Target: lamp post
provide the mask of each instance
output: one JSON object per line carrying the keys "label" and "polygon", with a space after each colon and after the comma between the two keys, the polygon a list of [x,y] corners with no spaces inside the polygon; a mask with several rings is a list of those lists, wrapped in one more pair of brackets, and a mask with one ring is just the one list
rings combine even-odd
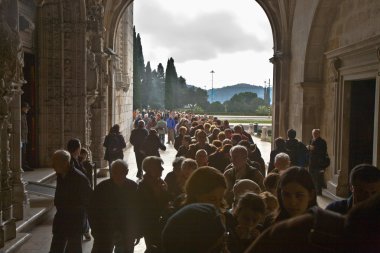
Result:
{"label": "lamp post", "polygon": [[211,79],[212,83],[211,96],[211,104],[214,100],[214,96],[213,83],[213,76],[215,72],[213,69],[211,72],[210,72],[212,76],[212,81]]}

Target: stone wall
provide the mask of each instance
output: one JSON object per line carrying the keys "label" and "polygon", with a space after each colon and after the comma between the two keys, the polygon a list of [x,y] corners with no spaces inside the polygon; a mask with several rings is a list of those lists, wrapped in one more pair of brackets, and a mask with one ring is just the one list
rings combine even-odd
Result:
{"label": "stone wall", "polygon": [[[289,102],[289,112],[291,112],[291,116],[289,120],[289,128],[294,128],[297,132],[297,137],[305,142],[309,141],[310,133],[303,133],[304,125],[299,123],[303,121],[304,110],[308,110],[308,114],[312,113],[312,108],[308,108],[304,103],[304,101],[308,103],[311,102],[310,99],[314,100],[314,98],[309,95],[304,95],[305,89],[305,85],[303,85],[306,80],[304,79],[305,57],[309,41],[308,39],[311,31],[315,13],[320,1],[318,0],[311,1],[299,1],[296,6],[294,14],[292,30],[291,56],[290,71]],[[310,88],[310,84],[306,87]]]}
{"label": "stone wall", "polygon": [[114,101],[112,115],[114,122],[120,125],[121,132],[128,142],[133,122],[132,114],[133,90],[132,82],[133,78],[133,5],[131,4],[125,11],[120,21],[116,35],[117,36],[116,43],[116,52],[119,57],[114,64],[114,81],[115,85],[114,94]]}
{"label": "stone wall", "polygon": [[331,30],[326,51],[328,51],[365,40],[380,34],[380,1],[376,0],[363,0],[359,1],[355,0],[344,0],[339,7],[333,24],[331,24]]}

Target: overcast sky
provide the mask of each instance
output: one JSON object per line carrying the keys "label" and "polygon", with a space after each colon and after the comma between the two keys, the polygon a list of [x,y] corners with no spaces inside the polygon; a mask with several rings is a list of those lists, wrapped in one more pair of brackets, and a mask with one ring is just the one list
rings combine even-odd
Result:
{"label": "overcast sky", "polygon": [[264,85],[264,80],[272,79],[273,65],[268,61],[273,55],[273,42],[272,33],[269,21],[261,7],[253,0],[240,0],[236,1],[226,0],[135,0],[134,5],[134,23],[137,31],[141,37],[145,62],[150,61],[153,70],[161,62],[166,69],[167,58],[173,57],[178,75],[182,75],[188,83],[199,87],[211,89],[211,70],[215,70],[214,79],[214,88],[241,83],[247,83],[259,85]]}

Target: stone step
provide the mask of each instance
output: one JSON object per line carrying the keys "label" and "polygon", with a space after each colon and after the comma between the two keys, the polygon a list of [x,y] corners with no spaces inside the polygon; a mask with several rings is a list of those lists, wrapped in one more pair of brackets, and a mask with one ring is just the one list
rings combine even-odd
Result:
{"label": "stone step", "polygon": [[25,210],[25,218],[22,220],[16,222],[16,232],[20,233],[23,232],[28,232],[32,230],[32,229],[43,221],[44,217],[44,215],[53,207],[33,207],[35,208],[30,207],[26,207]]}
{"label": "stone step", "polygon": [[[24,210],[24,219],[22,220],[16,221],[16,237],[6,242],[4,248],[0,249],[0,253],[13,253],[18,251],[24,243],[25,244],[32,236],[31,231],[42,222],[46,219],[49,212],[54,206],[54,198],[28,192],[28,201],[25,205]],[[56,175],[54,170],[50,168],[40,168],[29,172],[24,172],[23,177],[24,181],[28,184],[28,182],[34,182],[52,185],[55,185],[56,181]]]}
{"label": "stone step", "polygon": [[16,253],[21,247],[24,244],[31,238],[31,234],[27,233],[17,233],[15,238],[6,242],[4,247],[2,248],[0,252],[3,253]]}

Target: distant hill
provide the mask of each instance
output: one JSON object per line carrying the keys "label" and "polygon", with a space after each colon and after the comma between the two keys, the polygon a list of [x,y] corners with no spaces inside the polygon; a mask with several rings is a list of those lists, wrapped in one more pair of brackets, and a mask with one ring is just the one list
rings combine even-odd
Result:
{"label": "distant hill", "polygon": [[[213,101],[211,101],[212,99],[212,91],[211,89],[207,90],[208,97],[208,101],[210,102],[220,101],[222,103],[228,100],[230,100],[233,95],[244,92],[251,92],[256,93],[259,97],[264,99],[264,87],[255,85],[252,85],[244,83],[240,83],[235,85],[222,87],[223,88],[215,88],[214,91],[214,97]],[[272,91],[270,94],[271,104],[272,102]]]}

